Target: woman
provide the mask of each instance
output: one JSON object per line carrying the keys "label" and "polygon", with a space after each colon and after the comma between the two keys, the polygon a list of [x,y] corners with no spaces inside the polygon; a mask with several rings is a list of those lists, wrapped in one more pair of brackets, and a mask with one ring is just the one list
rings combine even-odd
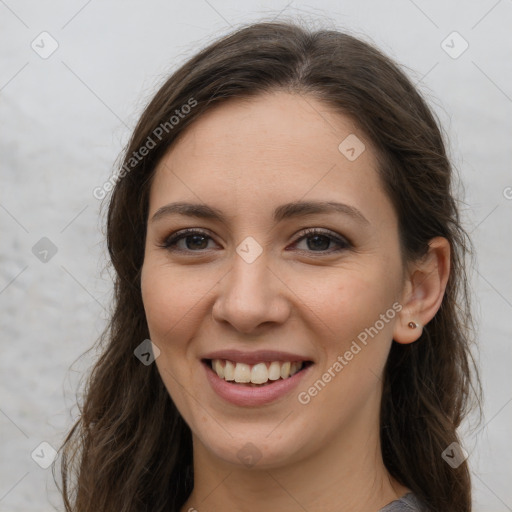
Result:
{"label": "woman", "polygon": [[235,31],[198,53],[170,77],[144,111],[131,139],[111,197],[108,214],[108,248],[116,274],[114,315],[104,337],[103,353],[90,376],[81,415],[63,445],[63,493],[67,511],[213,511],[220,510],[397,511],[466,512],[471,510],[470,474],[456,430],[469,409],[478,381],[469,349],[470,311],[464,260],[468,244],[451,191],[452,173],[438,124],[419,93],[395,64],[368,43],[336,31],[311,32],[292,23],[258,23]]}

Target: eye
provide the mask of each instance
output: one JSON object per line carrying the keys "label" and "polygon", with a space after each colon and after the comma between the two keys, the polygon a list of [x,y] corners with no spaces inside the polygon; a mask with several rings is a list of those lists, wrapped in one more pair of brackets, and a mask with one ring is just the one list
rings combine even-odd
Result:
{"label": "eye", "polygon": [[[208,239],[212,240],[208,233],[195,229],[186,229],[177,232],[166,238],[160,246],[171,251],[183,251],[200,252],[196,249],[203,250],[207,248],[207,241]],[[185,243],[185,247],[179,247],[177,243],[183,240]]]}
{"label": "eye", "polygon": [[[298,249],[303,252],[311,252],[330,253],[348,249],[353,245],[343,237],[336,235],[329,231],[316,228],[310,228],[302,232],[301,236],[292,244],[295,245],[304,240],[308,241],[306,249]],[[213,239],[207,232],[191,228],[179,231],[166,238],[159,246],[170,251],[195,252],[201,252],[208,249],[208,241]],[[326,250],[332,242],[339,247],[333,250]],[[184,241],[183,245],[179,246],[180,241]],[[309,243],[310,239],[313,242]]]}
{"label": "eye", "polygon": [[[343,237],[333,234],[332,232],[316,228],[309,228],[303,232],[301,237],[296,240],[294,244],[295,245],[304,240],[307,240],[305,251],[310,252],[331,253],[336,252],[350,248],[352,246],[350,242]],[[338,245],[338,249],[330,250],[325,250],[331,243],[333,242]]]}

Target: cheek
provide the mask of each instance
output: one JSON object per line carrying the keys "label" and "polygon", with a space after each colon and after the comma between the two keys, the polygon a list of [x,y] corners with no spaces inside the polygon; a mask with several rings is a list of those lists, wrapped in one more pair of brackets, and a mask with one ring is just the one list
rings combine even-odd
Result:
{"label": "cheek", "polygon": [[176,272],[166,265],[147,258],[144,263],[141,275],[141,286],[142,298],[151,341],[160,349],[160,355],[156,358],[155,362],[163,382],[178,409],[183,412],[188,411],[188,402],[182,388],[191,380],[192,375],[189,365],[183,363],[187,358],[187,349],[194,318],[190,313],[193,306],[197,301],[196,292],[176,278]]}
{"label": "cheek", "polygon": [[393,308],[396,287],[392,287],[394,276],[384,278],[381,271],[367,269],[367,272],[341,272],[332,276],[328,286],[316,288],[311,296],[320,297],[312,306],[322,322],[321,332],[316,333],[316,338],[322,346],[323,359],[320,363],[319,374],[314,375],[300,390],[302,403],[310,399],[311,408],[322,421],[338,425],[343,424],[360,413],[361,408],[370,407],[378,408],[382,374],[391,345],[393,325],[397,311]]}
{"label": "cheek", "polygon": [[[172,363],[177,361],[176,355],[185,349],[185,332],[187,321],[187,312],[191,307],[191,301],[187,294],[187,290],[179,286],[175,279],[171,279],[170,270],[163,267],[144,263],[141,279],[141,291],[150,338],[158,347],[161,353],[155,362],[160,369],[167,368],[174,373],[178,368],[172,368]],[[165,375],[161,371],[162,376],[166,382]]]}
{"label": "cheek", "polygon": [[[381,314],[385,314],[391,309],[391,314],[385,319],[390,320],[389,316],[393,313],[392,306],[397,296],[397,281],[392,270],[381,269],[378,265],[372,268],[368,266],[363,269],[334,269],[324,280],[310,279],[304,276],[299,280],[295,280],[295,290],[303,302],[316,315],[318,328],[325,334],[326,338],[344,343],[356,337],[359,333],[372,326],[379,320]],[[392,330],[390,321],[383,327],[379,324],[379,330]]]}
{"label": "cheek", "polygon": [[175,297],[175,288],[171,286],[165,271],[159,267],[150,263],[145,262],[142,270],[141,279],[141,290],[145,313],[152,339],[155,342],[159,341],[165,331],[170,329],[176,322],[179,317],[178,307],[185,305],[182,303],[176,304]]}
{"label": "cheek", "polygon": [[141,285],[142,297],[149,329],[154,342],[159,342],[165,346],[173,340],[183,339],[184,334],[197,315],[203,304],[210,288],[207,282],[196,279],[190,277],[190,269],[183,270],[158,261],[152,261],[150,257],[144,264],[141,276]]}
{"label": "cheek", "polygon": [[302,389],[309,395],[309,389],[315,397],[318,415],[328,415],[327,411],[332,411],[332,404],[343,404],[335,415],[340,414],[339,421],[345,421],[347,412],[355,414],[362,403],[373,403],[377,398],[382,373],[391,347],[393,327],[397,312],[393,305],[396,301],[398,286],[398,273],[396,264],[392,267],[383,262],[374,261],[363,268],[336,269],[329,280],[311,290],[310,296],[318,298],[308,304],[322,321],[320,325],[321,331],[315,334],[323,353],[321,364],[321,370],[328,384],[321,392],[322,384],[316,385],[318,375],[307,385],[316,387]]}

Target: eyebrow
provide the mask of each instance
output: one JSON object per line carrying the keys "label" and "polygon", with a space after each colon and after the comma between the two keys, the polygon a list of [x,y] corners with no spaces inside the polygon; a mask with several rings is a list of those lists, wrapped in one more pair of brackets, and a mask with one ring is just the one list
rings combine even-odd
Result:
{"label": "eyebrow", "polygon": [[[358,209],[349,205],[337,202],[327,201],[298,201],[281,205],[274,210],[273,217],[275,223],[279,222],[285,219],[301,217],[313,214],[340,213],[346,215],[363,224],[371,224]],[[225,222],[225,218],[221,210],[204,204],[181,202],[174,202],[166,205],[158,209],[150,221],[154,222],[165,217],[175,214],[197,218],[214,220]]]}

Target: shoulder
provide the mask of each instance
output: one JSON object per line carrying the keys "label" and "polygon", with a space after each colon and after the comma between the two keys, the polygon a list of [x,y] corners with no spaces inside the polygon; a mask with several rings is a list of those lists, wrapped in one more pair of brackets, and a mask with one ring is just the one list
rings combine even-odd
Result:
{"label": "shoulder", "polygon": [[429,512],[425,505],[420,502],[418,498],[411,492],[410,492],[401,497],[401,498],[390,503],[383,508],[377,512]]}

